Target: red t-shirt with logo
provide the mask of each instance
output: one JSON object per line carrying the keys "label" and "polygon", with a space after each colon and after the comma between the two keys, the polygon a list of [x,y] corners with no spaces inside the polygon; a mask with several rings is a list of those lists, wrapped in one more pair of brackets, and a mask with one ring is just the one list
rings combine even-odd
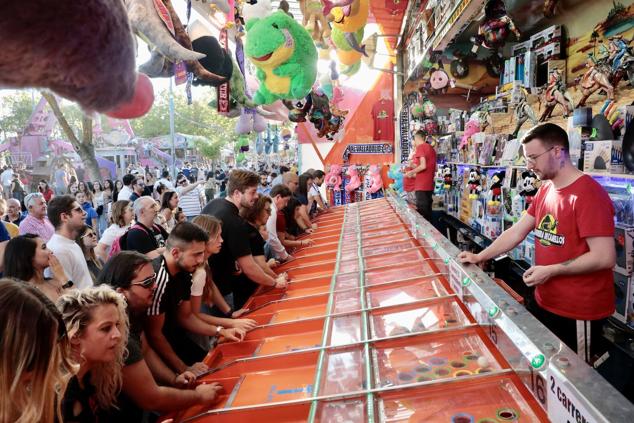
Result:
{"label": "red t-shirt with logo", "polygon": [[[614,210],[612,202],[607,193],[591,176],[583,175],[567,187],[555,189],[550,181],[541,186],[527,212],[535,218],[535,264],[540,265],[548,265],[560,263],[579,257],[590,250],[584,238],[595,237],[614,237]],[[543,308],[557,315],[578,320],[595,320],[609,317],[615,310],[615,301],[612,269],[605,269],[582,274],[557,276],[536,287],[535,296],[538,304]]]}
{"label": "red t-shirt with logo", "polygon": [[436,169],[436,153],[432,146],[425,142],[416,148],[412,161],[415,167],[419,166],[422,158],[424,157],[426,162],[426,169],[416,174],[415,183],[415,191],[434,191],[434,180]]}

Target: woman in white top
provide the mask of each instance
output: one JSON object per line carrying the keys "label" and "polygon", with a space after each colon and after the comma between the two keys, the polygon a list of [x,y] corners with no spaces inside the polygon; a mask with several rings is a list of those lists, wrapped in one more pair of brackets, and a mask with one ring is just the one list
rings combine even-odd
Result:
{"label": "woman in white top", "polygon": [[110,220],[111,224],[104,232],[95,249],[95,255],[105,263],[107,260],[114,240],[124,234],[130,226],[134,216],[131,202],[127,200],[122,200],[112,203]]}
{"label": "woman in white top", "polygon": [[92,188],[93,196],[93,206],[97,212],[99,216],[98,221],[98,228],[94,228],[97,232],[98,235],[103,234],[107,227],[107,216],[105,204],[105,194],[102,185],[101,181],[95,181]]}

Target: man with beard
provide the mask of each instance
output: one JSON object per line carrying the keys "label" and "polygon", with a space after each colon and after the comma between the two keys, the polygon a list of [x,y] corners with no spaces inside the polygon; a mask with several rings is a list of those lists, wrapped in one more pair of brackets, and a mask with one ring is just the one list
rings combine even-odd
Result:
{"label": "man with beard", "polygon": [[86,213],[79,203],[70,195],[54,197],[48,205],[47,213],[50,223],[55,227],[55,233],[46,244],[48,248],[52,251],[61,264],[66,274],[73,283],[75,288],[82,289],[93,286],[93,282],[83,253],[80,246],[75,241],[76,237],[85,226]]}
{"label": "man with beard", "polygon": [[145,325],[146,336],[150,346],[173,371],[180,374],[192,366],[197,370],[206,370],[206,366],[201,363],[208,351],[203,350],[186,335],[186,331],[208,336],[222,336],[231,341],[241,341],[244,335],[242,330],[233,328],[227,329],[217,326],[210,325],[197,317],[191,310],[190,298],[192,282],[192,273],[203,263],[206,246],[209,236],[203,229],[189,222],[184,222],[175,226],[167,239],[166,248],[162,255],[154,259],[152,263],[156,276],[156,288],[151,306],[148,310]]}
{"label": "man with beard", "polygon": [[529,286],[536,287],[535,294],[536,303],[531,310],[536,317],[566,344],[590,364],[603,353],[602,336],[602,327],[606,318],[612,315],[615,307],[612,268],[615,263],[613,204],[603,187],[593,179],[576,168],[570,161],[568,136],[562,128],[554,124],[546,123],[535,127],[528,131],[522,141],[528,169],[533,171],[544,182],[525,214],[518,222],[494,241],[489,247],[478,254],[463,252],[458,257],[464,263],[480,263],[513,249],[533,230],[535,234],[535,264],[524,273],[524,282]]}
{"label": "man with beard", "polygon": [[266,274],[253,258],[249,243],[247,223],[239,215],[239,210],[252,208],[258,197],[257,190],[259,182],[259,175],[249,171],[237,169],[230,172],[227,187],[227,197],[214,199],[205,206],[202,213],[214,216],[222,221],[222,231],[221,235],[224,241],[220,252],[210,258],[210,266],[212,270],[214,281],[232,309],[240,309],[243,304],[234,303],[233,292],[240,292],[239,297],[244,299],[244,291],[252,290],[256,284],[264,285],[283,289],[286,285],[285,275],[274,278]]}

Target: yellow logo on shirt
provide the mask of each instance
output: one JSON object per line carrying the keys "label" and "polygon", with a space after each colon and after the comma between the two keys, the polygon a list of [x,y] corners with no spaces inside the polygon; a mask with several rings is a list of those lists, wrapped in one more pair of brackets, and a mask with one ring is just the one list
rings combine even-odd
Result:
{"label": "yellow logo on shirt", "polygon": [[553,215],[547,214],[540,221],[538,226],[535,230],[535,238],[538,239],[540,244],[544,246],[563,246],[565,243],[565,236],[557,233],[558,222]]}

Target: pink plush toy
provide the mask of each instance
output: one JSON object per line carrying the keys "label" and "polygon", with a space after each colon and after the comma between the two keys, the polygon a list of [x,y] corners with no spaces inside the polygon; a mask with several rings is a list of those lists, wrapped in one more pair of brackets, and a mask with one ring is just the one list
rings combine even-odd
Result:
{"label": "pink plush toy", "polygon": [[480,123],[475,120],[469,120],[466,125],[464,133],[460,143],[459,149],[463,149],[466,145],[469,139],[472,135],[481,131]]}
{"label": "pink plush toy", "polygon": [[369,193],[373,194],[383,189],[383,183],[381,175],[381,168],[377,165],[371,165],[369,169],[370,174],[372,183],[369,189]]}
{"label": "pink plush toy", "polygon": [[326,185],[336,191],[340,191],[341,182],[342,182],[341,178],[341,174],[342,168],[340,165],[334,164],[330,166],[329,172],[326,176]]}
{"label": "pink plush toy", "polygon": [[347,175],[350,176],[350,181],[346,186],[345,188],[347,192],[351,192],[355,190],[361,186],[361,181],[357,170],[355,165],[350,165],[352,166],[349,166],[347,171]]}

